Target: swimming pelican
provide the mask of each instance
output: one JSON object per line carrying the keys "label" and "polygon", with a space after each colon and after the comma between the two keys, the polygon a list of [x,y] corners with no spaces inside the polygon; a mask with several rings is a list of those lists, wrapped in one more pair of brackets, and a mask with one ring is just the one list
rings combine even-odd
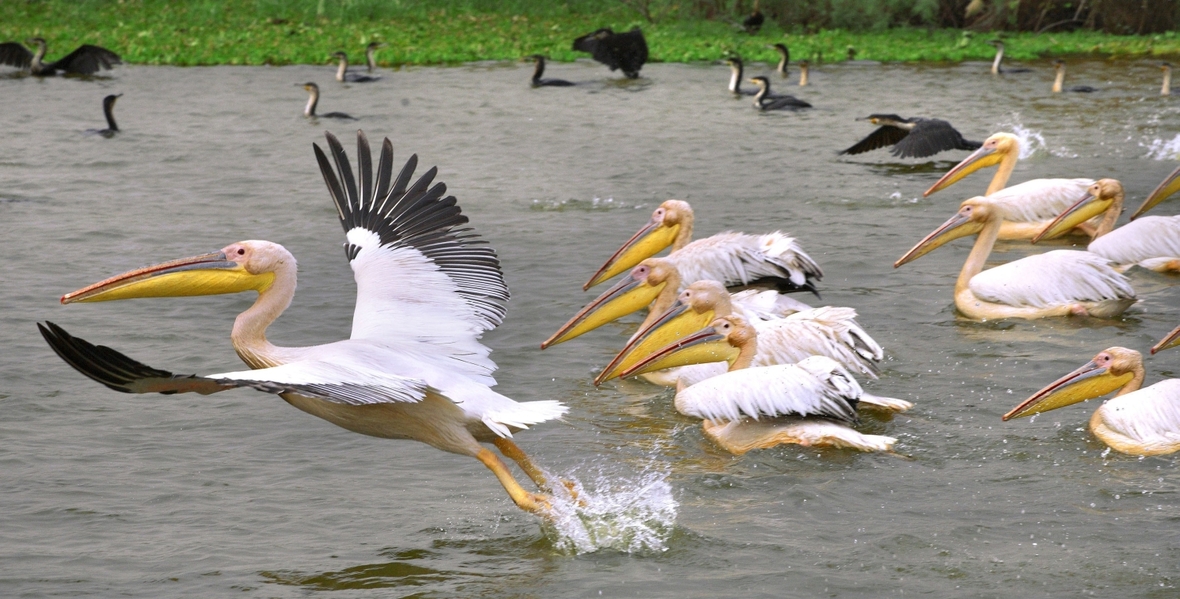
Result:
{"label": "swimming pelican", "polygon": [[1115,397],[1105,402],[1094,412],[1089,424],[1091,432],[1111,448],[1122,453],[1144,456],[1169,454],[1180,450],[1180,379],[1168,379],[1141,389],[1145,376],[1141,353],[1122,347],[1111,347],[1099,353],[1088,363],[1045,387],[1003,416],[1003,420],[1028,416],[1073,404],[1118,390]]}
{"label": "swimming pelican", "polygon": [[350,120],[359,120],[348,114],[340,112],[331,112],[324,114],[316,114],[316,108],[318,104],[320,92],[317,84],[313,82],[308,82],[300,85],[309,93],[309,99],[304,111],[304,116],[310,118],[318,117],[323,118],[330,118]]}
{"label": "swimming pelican", "polygon": [[946,150],[977,150],[982,146],[982,142],[967,140],[945,120],[920,117],[905,118],[892,114],[873,114],[859,120],[866,120],[880,127],[866,137],[852,146],[840,152],[841,155],[850,154],[854,155],[889,146],[893,146],[890,152],[893,156],[902,158],[930,156]]}
{"label": "swimming pelican", "polygon": [[1032,319],[1052,316],[1081,315],[1109,318],[1120,314],[1136,301],[1134,292],[1127,278],[1113,269],[1106,258],[1084,251],[1057,250],[1016,260],[984,271],[983,267],[996,241],[1001,223],[1006,217],[1003,206],[982,196],[963,201],[957,214],[923,239],[893,265],[897,268],[952,240],[971,235],[977,235],[975,243],[956,281],[954,295],[955,307],[968,318],[979,320],[1006,318]]}
{"label": "swimming pelican", "polygon": [[1036,243],[1042,239],[1051,239],[1073,228],[1075,224],[1102,214],[1102,219],[1096,228],[1095,237],[1086,249],[1111,261],[1115,269],[1122,272],[1135,265],[1158,272],[1180,272],[1180,215],[1170,217],[1148,216],[1128,223],[1116,229],[1115,224],[1123,208],[1124,190],[1120,181],[1108,178],[1099,180],[1089,189],[1088,194],[1064,212],[1031,242]]}
{"label": "swimming pelican", "polygon": [[575,84],[566,80],[552,78],[546,79],[542,78],[544,73],[546,60],[544,56],[539,54],[534,54],[531,57],[534,62],[534,72],[531,79],[530,85],[533,87],[544,87],[548,86],[557,87],[574,86]]}
{"label": "swimming pelican", "polygon": [[807,86],[809,83],[809,61],[805,60],[801,60],[798,64],[800,71],[800,78],[798,84],[800,86]]}
{"label": "swimming pelican", "polygon": [[585,290],[630,269],[647,257],[653,256],[671,244],[672,250],[668,257],[675,262],[685,286],[699,280],[717,280],[730,287],[758,283],[773,283],[781,292],[808,290],[818,294],[814,284],[823,278],[822,270],[800,247],[794,238],[779,232],[760,235],[726,232],[693,241],[694,213],[687,201],[665,200],[653,213],[649,222],[611,256],[584,286]]}
{"label": "swimming pelican", "polygon": [[812,105],[791,95],[779,95],[771,94],[769,79],[763,76],[757,76],[748,80],[758,86],[759,90],[755,95],[753,106],[761,111],[778,110],[795,110],[812,107]]}
{"label": "swimming pelican", "polygon": [[1180,325],[1170,332],[1162,339],[1153,346],[1150,351],[1153,355],[1160,351],[1174,347],[1180,346]]}
{"label": "swimming pelican", "polygon": [[380,76],[371,76],[348,72],[349,61],[346,53],[342,51],[337,51],[331,55],[339,61],[338,67],[335,78],[339,82],[350,82],[354,83],[365,82],[371,82],[379,80]]}
{"label": "swimming pelican", "polygon": [[[1089,179],[1035,179],[1010,187],[1005,187],[1019,159],[1020,141],[1015,135],[1001,132],[990,136],[981,147],[950,170],[922,195],[926,197],[957,182],[975,171],[998,164],[998,168],[985,193],[990,200],[1003,205],[1007,220],[1001,227],[998,239],[1030,239],[1040,233],[1046,225],[1085,194],[1095,180]],[[1089,222],[1078,227],[1084,232],[1092,236],[1093,228]]]}
{"label": "swimming pelican", "polygon": [[777,51],[780,57],[775,69],[781,78],[787,78],[789,74],[789,64],[790,56],[789,49],[784,43],[776,43],[769,46]]}
{"label": "swimming pelican", "polygon": [[418,440],[441,450],[476,458],[494,473],[517,506],[531,512],[545,512],[547,497],[523,490],[501,460],[481,443],[492,443],[544,490],[547,484],[540,471],[511,439],[512,432],[559,417],[567,410],[557,401],[518,402],[492,391],[494,365],[479,337],[502,322],[508,293],[495,253],[464,225],[469,222],[442,183],[429,187],[437,171],[434,167],[409,186],[418,158],[413,155],[392,181],[392,143],[384,140],[374,183],[368,139],[358,130],[358,177],[354,179],[349,160],[337,138],[326,132],[331,158],[315,145],[315,155],[347,236],[344,248],[358,286],[351,338],[312,347],[278,347],[266,340],[266,329],[292,301],[296,285],[296,259],[279,244],[254,240],[231,244],[220,251],[134,270],[62,296],[62,304],[146,297],[169,297],[258,291],[258,300],[235,320],[231,340],[237,353],[252,370],[199,376],[174,375],[139,363],[111,349],[77,339],[50,322],[40,329],[58,355],[85,375],[117,391],[136,393],[214,393],[239,386],[278,394],[293,406],[351,431],[375,437]]}
{"label": "swimming pelican", "polygon": [[1177,167],[1174,171],[1167,176],[1153,191],[1139,208],[1129,218],[1133,221],[1146,212],[1180,190],[1180,167]]}
{"label": "swimming pelican", "polygon": [[605,64],[612,71],[621,69],[627,78],[638,78],[640,70],[648,57],[648,48],[641,29],[636,27],[625,33],[616,33],[609,28],[601,28],[591,33],[579,37],[573,41],[573,49],[590,53],[595,61]]}
{"label": "swimming pelican", "polygon": [[729,362],[728,371],[690,386],[678,388],[674,402],[679,413],[703,419],[703,432],[727,451],[739,455],[753,449],[768,448],[783,444],[844,447],[867,451],[889,451],[897,440],[892,437],[860,434],[848,425],[857,423],[857,408],[862,402],[887,411],[903,411],[913,405],[907,402],[865,394],[854,378],[840,364],[825,356],[812,356],[797,363],[751,368],[757,350],[758,332],[743,318],[735,314],[716,319],[707,327],[649,356],[622,376],[631,376],[647,371],[698,363],[702,360]]}
{"label": "swimming pelican", "polygon": [[1053,63],[1056,71],[1056,75],[1052,90],[1053,93],[1059,93],[1063,91],[1082,93],[1093,93],[1101,90],[1090,86],[1073,86],[1063,89],[1063,85],[1066,67],[1064,60],[1055,60]]}
{"label": "swimming pelican", "polygon": [[67,74],[91,75],[103,69],[112,69],[114,65],[121,64],[121,56],[107,49],[89,44],[81,45],[68,55],[54,62],[43,62],[47,47],[46,39],[35,37],[26,41],[37,48],[33,52],[16,42],[8,42],[0,43],[0,63],[26,69],[34,76],[55,76],[59,70]]}
{"label": "swimming pelican", "polygon": [[[687,334],[705,327],[716,318],[736,314],[740,315],[758,331],[758,344],[753,366],[796,363],[812,355],[824,355],[834,359],[846,369],[877,379],[878,364],[884,356],[881,346],[866,333],[856,321],[856,311],[851,308],[829,306],[805,309],[783,316],[768,309],[752,310],[742,305],[735,305],[725,287],[716,281],[699,281],[688,286],[669,309],[636,333],[629,343],[595,379],[596,385],[616,377],[649,354],[682,338]],[[726,372],[722,362],[698,364],[643,374],[645,380],[660,385],[675,386],[682,381],[689,384]]]}
{"label": "swimming pelican", "polygon": [[993,40],[986,42],[996,48],[996,54],[991,67],[991,74],[1018,73],[1026,73],[1031,71],[1031,69],[1021,67],[1004,69],[1002,63],[1005,51],[1005,47],[1003,42],[999,40]]}
{"label": "swimming pelican", "polygon": [[113,115],[113,109],[117,100],[122,94],[107,95],[103,100],[103,112],[109,128],[100,130],[92,129],[86,131],[87,134],[96,134],[106,138],[110,138],[117,134],[119,130]]}

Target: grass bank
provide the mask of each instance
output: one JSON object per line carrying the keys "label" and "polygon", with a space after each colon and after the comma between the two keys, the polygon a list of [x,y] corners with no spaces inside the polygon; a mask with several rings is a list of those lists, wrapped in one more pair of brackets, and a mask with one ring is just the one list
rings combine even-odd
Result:
{"label": "grass bank", "polygon": [[[951,61],[991,59],[995,51],[986,43],[993,35],[952,30],[898,29],[866,32],[824,31],[816,33],[786,32],[770,22],[757,36],[742,34],[734,23],[715,20],[679,20],[671,13],[653,25],[616,0],[437,0],[431,3],[402,0],[5,0],[0,3],[0,40],[23,40],[36,34],[49,40],[51,59],[82,43],[100,44],[121,54],[129,63],[183,66],[233,64],[245,65],[320,64],[331,62],[330,53],[341,48],[356,55],[371,40],[390,44],[378,55],[383,66],[449,64],[481,60],[512,60],[538,52],[564,62],[584,55],[571,51],[571,39],[603,25],[622,30],[641,25],[648,40],[652,61],[683,62],[714,60],[735,53],[752,60],[775,58],[767,43],[787,42],[794,58],[816,61],[844,61],[849,46],[857,49],[857,58],[887,61]],[[1175,32],[1146,36],[1118,36],[1078,30],[1079,32],[1005,35],[1008,58],[1019,60],[1075,55],[1117,58],[1150,57],[1180,57],[1180,36]]]}

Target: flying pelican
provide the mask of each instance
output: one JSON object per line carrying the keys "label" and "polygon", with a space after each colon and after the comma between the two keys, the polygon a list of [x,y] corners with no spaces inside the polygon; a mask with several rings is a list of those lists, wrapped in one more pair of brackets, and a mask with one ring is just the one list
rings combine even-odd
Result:
{"label": "flying pelican", "polygon": [[[993,135],[983,142],[982,146],[950,170],[922,195],[926,197],[957,182],[975,171],[999,164],[998,168],[986,191],[987,197],[994,202],[1003,204],[1007,220],[1001,228],[998,239],[1030,239],[1040,233],[1048,223],[1086,193],[1095,180],[1082,178],[1072,179],[1035,179],[1010,187],[1006,186],[1019,158],[1020,142],[1015,135],[1001,132]],[[1093,227],[1088,223],[1079,227],[1088,234],[1092,235]]]}
{"label": "flying pelican", "polygon": [[1150,350],[1153,355],[1160,351],[1180,345],[1180,325],[1170,332],[1156,344]]}
{"label": "flying pelican", "polygon": [[1090,86],[1073,86],[1063,89],[1063,85],[1066,67],[1064,61],[1059,59],[1053,62],[1056,72],[1055,80],[1051,91],[1054,93],[1060,93],[1064,91],[1082,93],[1093,93],[1101,90]]}
{"label": "flying pelican", "polygon": [[946,150],[977,150],[982,146],[982,142],[967,140],[945,120],[920,117],[905,118],[892,114],[873,114],[859,120],[866,120],[880,127],[854,145],[840,152],[841,155],[850,154],[854,155],[889,146],[893,146],[890,152],[893,156],[902,158],[930,156]]}
{"label": "flying pelican", "polygon": [[1126,277],[1111,268],[1107,259],[1085,251],[1058,250],[1030,256],[983,271],[983,267],[994,245],[1002,222],[1006,217],[1003,206],[983,196],[963,201],[957,214],[923,239],[893,265],[897,268],[952,240],[971,235],[977,235],[975,243],[956,281],[953,301],[959,311],[969,318],[979,320],[1006,318],[1032,319],[1052,316],[1081,315],[1108,318],[1118,316],[1137,300]]}
{"label": "flying pelican", "polygon": [[16,42],[8,42],[0,43],[0,63],[25,69],[35,76],[52,76],[61,71],[67,74],[91,75],[103,69],[112,69],[113,65],[121,64],[121,57],[115,53],[102,47],[87,44],[80,46],[64,57],[54,62],[43,62],[47,47],[46,39],[35,37],[26,41],[37,48],[33,52]]}
{"label": "flying pelican", "polygon": [[648,57],[648,49],[641,28],[636,27],[625,33],[616,33],[608,28],[601,28],[591,33],[579,37],[573,41],[573,50],[590,53],[595,61],[605,64],[612,71],[621,69],[626,77],[633,79],[638,78],[640,70]]}
{"label": "flying pelican", "polygon": [[[647,307],[649,312],[639,329],[648,326],[673,305],[686,284],[677,263],[670,257],[644,259],[615,285],[586,305],[549,338],[540,345],[542,349],[572,339],[612,321]],[[733,304],[743,310],[760,314],[759,318],[775,318],[810,307],[777,292],[748,289],[730,296]]]}
{"label": "flying pelican", "polygon": [[316,108],[318,104],[320,92],[317,84],[313,82],[308,82],[300,85],[309,93],[309,99],[304,111],[304,116],[310,118],[318,117],[323,118],[330,118],[350,120],[359,120],[348,114],[340,112],[331,112],[324,114],[316,114]]}
{"label": "flying pelican", "polygon": [[103,100],[103,110],[108,126],[108,128],[102,130],[92,129],[86,131],[87,134],[96,134],[106,138],[112,138],[119,130],[113,115],[113,109],[117,99],[123,94],[119,94],[106,95]]}
{"label": "flying pelican", "polygon": [[812,107],[812,105],[793,96],[787,95],[771,95],[769,79],[764,76],[757,76],[748,80],[758,86],[759,90],[755,95],[753,106],[761,111],[778,110],[795,110]]}
{"label": "flying pelican", "polygon": [[[807,308],[781,317],[764,309],[755,311],[733,303],[725,287],[716,281],[699,281],[688,286],[670,308],[637,333],[629,343],[595,379],[596,385],[616,377],[652,352],[679,340],[689,333],[705,327],[716,318],[738,313],[758,331],[758,344],[753,366],[796,363],[812,355],[824,355],[834,359],[843,367],[871,378],[877,378],[878,364],[884,356],[881,346],[866,333],[856,321],[856,311],[851,308],[826,306],[819,308]],[[647,373],[642,376],[651,383],[675,387],[681,380],[689,384],[723,373],[726,367],[722,362],[696,364],[675,369]]]}
{"label": "flying pelican", "polygon": [[1031,69],[1021,67],[1005,69],[1001,66],[1005,51],[1005,47],[1003,42],[999,40],[993,40],[986,42],[996,48],[996,54],[991,67],[991,74],[1018,73],[1026,73],[1031,71]]}
{"label": "flying pelican", "polygon": [[534,54],[531,57],[534,62],[534,72],[532,76],[530,85],[533,87],[543,87],[548,86],[559,87],[574,86],[575,84],[566,80],[550,78],[551,79],[542,79],[544,73],[546,60],[544,56],[539,54]]}
{"label": "flying pelican", "polygon": [[1180,190],[1180,167],[1177,167],[1174,171],[1167,176],[1153,191],[1139,208],[1129,218],[1133,221],[1152,208]]}
{"label": "flying pelican", "polygon": [[668,257],[675,262],[685,286],[699,280],[717,280],[728,286],[748,285],[760,282],[774,283],[780,291],[816,290],[815,285],[823,276],[822,270],[799,246],[795,239],[779,232],[760,235],[726,232],[693,241],[694,212],[686,201],[665,200],[653,213],[650,221],[618,249],[584,286],[585,290],[630,269],[647,257],[653,256],[671,244],[672,250]]}
{"label": "flying pelican", "polygon": [[789,74],[788,70],[790,57],[789,49],[784,43],[776,43],[769,46],[768,47],[776,50],[779,54],[780,58],[775,69],[781,78],[787,78]]}
{"label": "flying pelican", "polygon": [[511,437],[513,431],[560,417],[567,409],[555,400],[518,403],[491,390],[495,365],[478,337],[502,322],[508,293],[495,252],[464,226],[468,221],[443,183],[429,187],[437,171],[433,167],[408,188],[418,159],[412,155],[395,180],[391,180],[393,164],[392,143],[384,140],[374,184],[368,139],[358,130],[359,187],[341,143],[330,133],[326,133],[331,159],[316,145],[315,155],[347,236],[344,248],[358,285],[351,339],[310,347],[278,347],[266,340],[266,329],[292,301],[296,285],[296,260],[283,246],[266,241],[242,241],[205,255],[168,262],[119,275],[62,296],[62,304],[146,297],[169,297],[258,291],[257,302],[236,318],[231,337],[236,352],[252,370],[200,376],[175,375],[143,365],[111,349],[77,339],[51,323],[41,326],[42,334],[61,358],[85,375],[117,391],[136,393],[214,393],[239,386],[278,394],[293,406],[351,431],[382,438],[419,440],[441,450],[476,458],[494,473],[518,507],[531,512],[545,512],[547,497],[525,491],[495,454],[479,443],[492,443],[543,489],[548,483]]}
{"label": "flying pelican", "polygon": [[750,90],[742,90],[740,86],[743,78],[744,66],[741,58],[734,56],[724,60],[725,64],[729,65],[731,69],[731,74],[728,89],[733,95],[753,95],[758,92]]}
{"label": "flying pelican", "polygon": [[753,449],[768,448],[783,444],[844,447],[867,451],[889,451],[897,440],[892,437],[861,434],[848,426],[857,422],[857,406],[862,402],[887,411],[903,411],[913,405],[908,402],[866,395],[854,378],[834,360],[825,356],[812,356],[797,363],[751,368],[757,352],[758,332],[743,318],[735,314],[715,319],[708,327],[654,353],[622,375],[629,376],[645,372],[707,361],[729,362],[728,372],[677,390],[674,403],[679,413],[703,419],[704,434],[732,453],[741,454]]}
{"label": "flying pelican", "polygon": [[1123,208],[1124,190],[1120,181],[1108,178],[1099,180],[1092,186],[1086,196],[1065,211],[1031,242],[1036,243],[1042,239],[1050,239],[1066,232],[1078,224],[1101,214],[1102,218],[1096,228],[1095,237],[1086,250],[1112,261],[1115,269],[1122,272],[1135,265],[1158,272],[1180,272],[1180,215],[1170,217],[1148,216],[1128,223],[1116,229],[1115,224]]}
{"label": "flying pelican", "polygon": [[1169,454],[1180,450],[1180,379],[1168,379],[1141,389],[1145,376],[1141,353],[1122,347],[1110,347],[1096,355],[1091,361],[1047,386],[1004,415],[1003,420],[1033,415],[1105,395],[1117,389],[1118,393],[1095,411],[1089,422],[1091,432],[1111,448],[1122,453],[1143,456]]}
{"label": "flying pelican", "polygon": [[349,82],[353,83],[377,81],[381,78],[378,76],[372,76],[353,73],[348,73],[349,60],[346,53],[342,51],[337,51],[331,55],[339,61],[338,67],[335,78],[339,82]]}

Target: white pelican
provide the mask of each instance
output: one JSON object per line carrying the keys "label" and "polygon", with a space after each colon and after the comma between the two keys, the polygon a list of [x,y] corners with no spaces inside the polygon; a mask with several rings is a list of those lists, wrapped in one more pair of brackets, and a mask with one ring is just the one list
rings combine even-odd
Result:
{"label": "white pelican", "polygon": [[848,447],[865,451],[889,451],[897,440],[891,437],[861,434],[848,425],[857,423],[857,403],[879,403],[881,408],[898,411],[910,408],[909,402],[869,396],[843,367],[827,356],[812,356],[797,363],[751,368],[757,349],[757,331],[743,318],[735,314],[715,319],[709,326],[649,356],[622,375],[627,376],[681,365],[723,360],[729,363],[729,371],[691,386],[680,385],[675,396],[675,406],[682,414],[702,418],[704,433],[731,453],[741,454],[750,450],[792,443],[808,446]]}
{"label": "white pelican", "polygon": [[[796,363],[813,355],[824,355],[834,359],[846,369],[877,379],[877,364],[883,357],[883,349],[856,322],[856,311],[851,308],[827,306],[799,311],[782,317],[762,318],[765,314],[752,313],[733,303],[724,286],[715,281],[698,281],[685,289],[673,306],[637,333],[630,342],[598,376],[594,381],[596,385],[616,377],[647,355],[705,327],[716,318],[738,313],[755,328],[758,336],[757,351],[752,366]],[[681,381],[689,384],[724,373],[727,365],[722,362],[711,362],[646,373],[642,376],[651,383],[674,387]]]}
{"label": "white pelican", "polygon": [[1102,214],[1101,220],[1095,230],[1094,239],[1086,249],[1111,261],[1121,273],[1135,265],[1159,272],[1180,272],[1180,215],[1171,217],[1149,216],[1128,223],[1116,229],[1114,225],[1122,211],[1124,200],[1124,188],[1118,180],[1108,178],[1099,180],[1091,186],[1086,196],[1065,211],[1031,242],[1036,243],[1042,239],[1055,237],[1073,228],[1077,224]]}
{"label": "white pelican", "polygon": [[[991,201],[1004,205],[1006,216],[998,239],[1030,239],[1038,234],[1045,226],[1086,192],[1087,188],[1095,182],[1091,179],[1035,179],[1010,187],[1005,187],[1019,159],[1020,143],[1016,136],[1002,132],[994,134],[984,141],[982,146],[949,171],[922,195],[928,196],[953,184],[975,171],[998,164],[998,168],[985,193]],[[1082,227],[1084,232],[1092,235],[1092,230]]]}
{"label": "white pelican", "polygon": [[699,280],[717,280],[729,287],[760,282],[773,282],[780,291],[816,290],[814,284],[823,277],[822,270],[800,247],[794,238],[778,232],[761,235],[725,232],[703,239],[692,241],[694,215],[689,203],[679,200],[666,200],[654,211],[650,221],[619,249],[584,286],[584,290],[624,272],[671,245],[673,249],[667,258],[674,261],[682,276],[683,286]]}
{"label": "white pelican", "polygon": [[165,297],[258,291],[257,302],[236,318],[231,337],[236,352],[252,370],[197,376],[175,375],[143,365],[115,351],[72,337],[51,322],[40,329],[58,355],[85,375],[117,391],[136,393],[218,392],[238,386],[278,394],[291,405],[351,431],[376,437],[418,440],[445,451],[477,458],[494,473],[518,507],[545,514],[547,497],[524,490],[496,454],[479,443],[492,443],[543,489],[547,485],[542,473],[510,439],[513,431],[560,417],[567,409],[556,401],[516,402],[491,390],[495,365],[478,337],[501,322],[508,294],[495,253],[463,225],[468,221],[443,183],[429,187],[436,173],[434,167],[407,188],[418,161],[412,155],[394,181],[392,143],[385,139],[379,161],[375,189],[368,139],[358,130],[359,188],[340,142],[330,133],[326,134],[332,161],[315,145],[317,160],[346,232],[345,250],[358,286],[351,338],[313,347],[278,347],[266,340],[266,329],[291,302],[296,286],[296,259],[279,244],[256,240],[234,243],[216,252],[131,271],[62,296],[62,304],[144,297]]}
{"label": "white pelican", "polygon": [[[659,258],[647,258],[634,267],[628,275],[585,306],[548,339],[541,344],[542,349],[572,339],[612,321],[647,307],[649,312],[639,329],[643,329],[671,307],[686,284],[676,262],[669,257]],[[760,291],[749,289],[732,295],[733,304],[745,310],[760,314],[760,318],[780,317],[789,313],[810,308],[810,306],[773,291]],[[687,280],[691,284],[697,280]]]}
{"label": "white pelican", "polygon": [[1152,208],[1180,190],[1180,167],[1178,167],[1171,173],[1159,184],[1130,218],[1134,220]]}
{"label": "white pelican", "polygon": [[1180,345],[1180,325],[1170,332],[1162,339],[1153,346],[1150,351],[1153,355],[1162,350]]}
{"label": "white pelican", "polygon": [[1090,431],[1113,450],[1132,455],[1159,455],[1180,451],[1180,379],[1168,379],[1141,389],[1145,376],[1141,353],[1122,347],[1111,347],[1099,353],[1088,363],[1045,387],[1003,416],[1003,420],[1027,416],[1073,404],[1118,390],[1116,396],[1102,404],[1094,413],[1089,422]]}
{"label": "white pelican", "polygon": [[983,267],[995,243],[1000,226],[1005,217],[1003,205],[997,204],[983,196],[963,201],[957,214],[923,239],[893,265],[897,268],[954,239],[977,234],[977,238],[955,284],[955,305],[965,316],[977,320],[1004,318],[1037,318],[1068,315],[1086,315],[1107,318],[1119,315],[1137,300],[1127,278],[1113,269],[1105,258],[1083,251],[1058,250],[1030,256],[983,271]]}

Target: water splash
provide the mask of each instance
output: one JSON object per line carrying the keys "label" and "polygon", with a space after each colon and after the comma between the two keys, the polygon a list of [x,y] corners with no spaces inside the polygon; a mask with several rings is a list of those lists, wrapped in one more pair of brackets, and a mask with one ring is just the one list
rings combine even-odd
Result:
{"label": "water splash", "polygon": [[1011,120],[999,123],[999,128],[1008,130],[1017,137],[1020,143],[1020,152],[1019,159],[1024,160],[1040,153],[1046,153],[1057,157],[1076,158],[1077,154],[1064,147],[1053,148],[1049,146],[1041,132],[1024,126],[1021,122],[1019,113],[1013,113]]}
{"label": "water splash", "polygon": [[626,202],[612,198],[603,198],[595,197],[589,200],[573,199],[559,200],[555,199],[541,200],[533,200],[530,205],[530,210],[541,211],[561,211],[568,210],[597,211],[619,209],[637,209],[645,207],[642,203]]}
{"label": "water splash", "polygon": [[1138,144],[1148,150],[1147,157],[1156,160],[1171,160],[1180,158],[1180,134],[1178,134],[1170,140],[1155,139],[1146,144],[1141,142]]}
{"label": "water splash", "polygon": [[627,553],[654,553],[666,551],[667,540],[673,532],[678,503],[673,497],[667,471],[651,469],[633,478],[596,474],[593,484],[587,485],[571,477],[565,477],[571,488],[560,487],[551,497],[554,520],[545,525],[547,534],[556,537],[555,544],[560,550],[576,554],[589,553],[604,549],[610,549]]}

